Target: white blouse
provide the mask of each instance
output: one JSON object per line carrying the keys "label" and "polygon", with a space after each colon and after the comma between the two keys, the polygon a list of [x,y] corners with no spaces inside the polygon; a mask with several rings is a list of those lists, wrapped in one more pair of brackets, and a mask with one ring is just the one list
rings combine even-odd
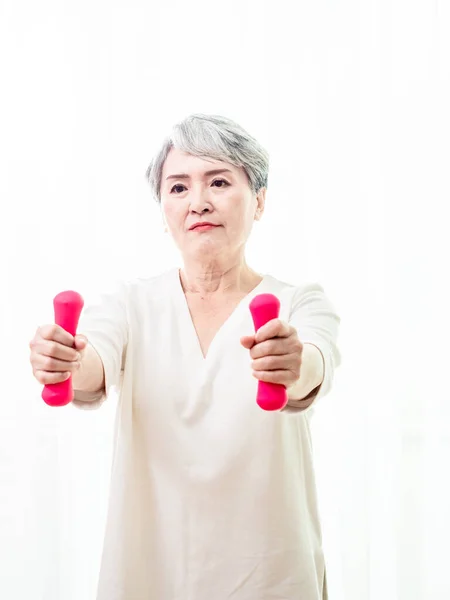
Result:
{"label": "white blouse", "polygon": [[243,299],[217,333],[204,359],[176,268],[155,277],[123,283],[115,293],[103,295],[100,301],[84,308],[77,331],[86,335],[104,363],[107,394],[96,395],[77,392],[73,404],[81,408],[99,408],[114,385],[119,392],[115,429],[111,489],[97,600],[323,600],[326,596],[325,568],[317,503],[309,422],[314,407],[301,411],[289,407],[280,412],[265,412],[256,405],[257,380],[251,374],[249,351],[240,345],[240,337],[255,332],[248,305],[254,296],[265,291],[277,295],[281,303],[280,317],[296,327],[300,341],[317,345],[324,359],[324,378],[312,405],[330,391],[335,368],[341,364],[337,341],[340,319],[318,283],[293,286],[268,275]]}

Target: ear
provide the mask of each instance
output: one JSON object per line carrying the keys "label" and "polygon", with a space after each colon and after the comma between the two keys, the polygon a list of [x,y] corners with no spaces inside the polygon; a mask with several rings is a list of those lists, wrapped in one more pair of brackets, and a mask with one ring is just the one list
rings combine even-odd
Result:
{"label": "ear", "polygon": [[258,221],[260,220],[264,212],[266,195],[266,188],[261,188],[256,197],[257,203],[257,205],[255,213],[255,220]]}

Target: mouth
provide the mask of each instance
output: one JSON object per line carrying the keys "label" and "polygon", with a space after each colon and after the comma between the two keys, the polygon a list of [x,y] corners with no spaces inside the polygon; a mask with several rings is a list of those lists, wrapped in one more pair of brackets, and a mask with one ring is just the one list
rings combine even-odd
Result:
{"label": "mouth", "polygon": [[204,231],[212,229],[217,227],[220,226],[212,223],[205,222],[203,223],[198,223],[193,225],[190,229],[190,231]]}

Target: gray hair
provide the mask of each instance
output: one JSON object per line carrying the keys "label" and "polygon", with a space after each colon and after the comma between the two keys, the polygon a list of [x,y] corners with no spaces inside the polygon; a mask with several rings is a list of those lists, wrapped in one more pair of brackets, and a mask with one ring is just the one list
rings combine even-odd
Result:
{"label": "gray hair", "polygon": [[163,165],[171,149],[175,148],[195,156],[203,157],[225,162],[244,169],[247,175],[252,193],[257,194],[263,187],[267,188],[268,182],[269,154],[256,139],[234,121],[225,117],[216,115],[193,114],[173,126],[172,132],[164,140],[162,145],[153,158],[146,172],[153,196],[157,202],[161,203],[161,184]]}

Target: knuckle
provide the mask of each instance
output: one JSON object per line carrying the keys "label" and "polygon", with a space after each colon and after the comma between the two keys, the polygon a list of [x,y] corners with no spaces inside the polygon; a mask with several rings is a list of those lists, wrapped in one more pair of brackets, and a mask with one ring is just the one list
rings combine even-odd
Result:
{"label": "knuckle", "polygon": [[35,335],[35,339],[47,339],[49,338],[48,331],[48,326],[44,325],[39,327],[38,328]]}
{"label": "knuckle", "polygon": [[301,364],[301,359],[299,355],[298,354],[294,354],[291,358],[290,363],[294,369],[299,369]]}
{"label": "knuckle", "polygon": [[59,327],[57,324],[52,324],[48,327],[50,328],[50,333],[54,336],[58,333],[60,328]]}
{"label": "knuckle", "polygon": [[301,352],[303,350],[303,346],[301,342],[298,340],[296,340],[293,346],[295,352]]}
{"label": "knuckle", "polygon": [[46,369],[49,370],[55,368],[55,361],[52,357],[48,357],[48,356],[44,358],[43,363]]}
{"label": "knuckle", "polygon": [[40,334],[42,338],[50,341],[54,341],[54,340],[57,335],[59,330],[59,326],[55,324],[47,324],[49,325],[45,325],[40,328]]}
{"label": "knuckle", "polygon": [[282,340],[270,340],[267,342],[266,349],[266,354],[276,354],[280,347],[280,344],[284,344]]}
{"label": "knuckle", "polygon": [[264,357],[267,353],[267,342],[265,341],[266,342],[262,342],[257,345],[252,349],[254,353],[255,358],[260,358]]}
{"label": "knuckle", "polygon": [[266,357],[268,358],[263,359],[264,363],[264,366],[266,370],[270,370],[274,368],[276,365],[276,358],[272,356]]}
{"label": "knuckle", "polygon": [[57,351],[58,346],[57,342],[53,341],[51,341],[48,345],[48,349],[49,351],[51,356],[55,356]]}
{"label": "knuckle", "polygon": [[273,327],[274,331],[279,332],[283,327],[283,321],[279,318],[277,318],[273,320]]}
{"label": "knuckle", "polygon": [[51,335],[51,325],[43,325],[38,328],[37,333],[36,335],[44,339],[50,339]]}
{"label": "knuckle", "polygon": [[257,346],[254,346],[250,351],[250,356],[253,360],[254,359],[258,358],[259,354],[258,351]]}

